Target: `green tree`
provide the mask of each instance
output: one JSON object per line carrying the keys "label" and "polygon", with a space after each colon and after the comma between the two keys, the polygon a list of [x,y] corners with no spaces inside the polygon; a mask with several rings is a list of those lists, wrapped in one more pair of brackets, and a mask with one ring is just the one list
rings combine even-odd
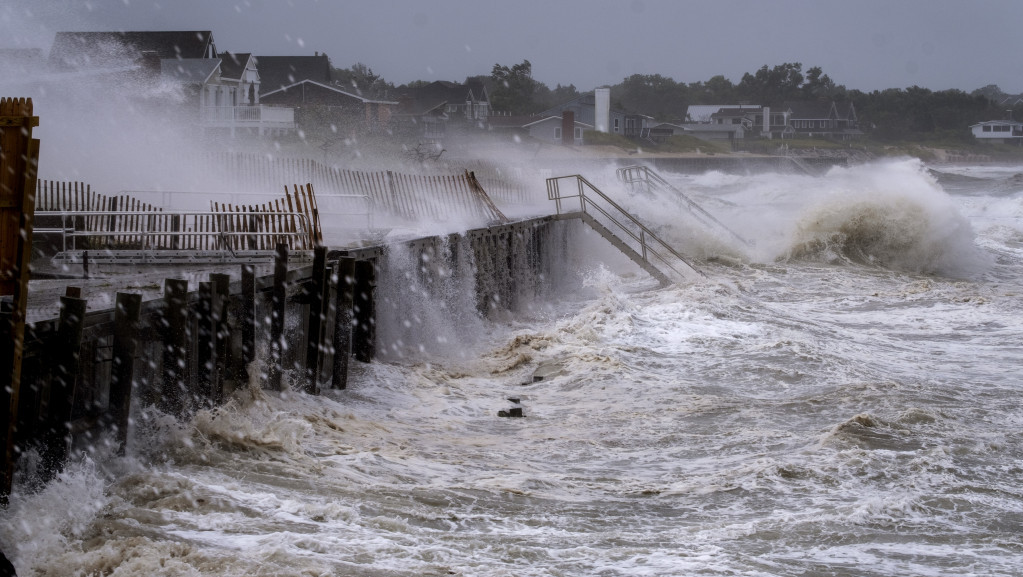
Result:
{"label": "green tree", "polygon": [[682,122],[688,103],[688,87],[675,81],[669,77],[664,77],[658,74],[650,75],[635,74],[624,79],[623,82],[612,87],[612,96],[626,111],[652,116],[659,120],[674,122]]}
{"label": "green tree", "polygon": [[995,84],[990,84],[975,90],[970,95],[976,96],[980,95],[992,101],[999,102],[1005,98],[1006,94]]}
{"label": "green tree", "polygon": [[801,88],[804,98],[808,100],[828,100],[835,99],[839,94],[841,88],[841,92],[844,92],[844,87],[837,87],[834,82],[826,73],[825,75],[820,67],[812,67],[806,71],[805,81]]}
{"label": "green tree", "polygon": [[801,88],[804,80],[801,63],[785,63],[771,68],[765,65],[754,74],[746,73],[741,80],[737,87],[738,96],[744,101],[765,104],[772,104],[801,99],[803,95]]}
{"label": "green tree", "polygon": [[490,95],[491,104],[494,111],[508,112],[512,114],[525,114],[536,111],[537,105],[535,101],[535,96],[542,84],[532,79],[532,65],[527,59],[511,67],[495,64],[490,75],[494,87]]}

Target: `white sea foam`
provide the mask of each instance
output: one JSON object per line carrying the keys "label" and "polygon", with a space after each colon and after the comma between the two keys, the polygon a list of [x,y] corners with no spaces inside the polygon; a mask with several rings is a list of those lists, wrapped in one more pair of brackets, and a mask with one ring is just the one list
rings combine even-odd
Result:
{"label": "white sea foam", "polygon": [[[385,313],[380,345],[426,343],[434,322],[449,344],[368,364],[354,363],[348,389],[315,396],[242,390],[223,408],[173,426],[157,414],[137,415],[147,426],[122,465],[72,471],[70,484],[33,495],[16,493],[0,525],[0,544],[25,574],[107,573],[445,575],[855,574],[1010,574],[1022,561],[1018,547],[1023,420],[1018,391],[1023,310],[1016,288],[1023,276],[1010,239],[963,207],[964,196],[947,195],[917,163],[907,161],[837,170],[822,178],[788,175],[675,177],[723,221],[758,239],[752,255],[700,263],[709,280],[660,288],[620,256],[613,258],[595,244],[573,257],[571,290],[553,291],[550,306],[495,321],[476,318],[472,298],[447,298],[447,317],[404,326],[396,313]],[[968,218],[976,233],[923,235],[885,266],[867,259],[791,257],[792,231],[815,217],[832,219],[820,230],[839,232],[857,203],[885,209],[904,203],[911,222],[954,224]],[[925,274],[921,261],[957,266],[956,248],[986,254],[1001,250],[997,273],[958,278]],[[411,319],[438,304],[412,281],[395,297]],[[523,419],[496,417],[513,404],[524,409]],[[1005,200],[970,193],[987,207]],[[397,257],[391,263],[400,282],[405,264]]]}

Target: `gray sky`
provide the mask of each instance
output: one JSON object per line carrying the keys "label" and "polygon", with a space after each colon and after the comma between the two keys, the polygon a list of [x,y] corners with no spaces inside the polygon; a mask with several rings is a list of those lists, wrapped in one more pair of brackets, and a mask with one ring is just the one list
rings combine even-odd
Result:
{"label": "gray sky", "polygon": [[719,73],[737,83],[744,73],[786,62],[802,62],[805,69],[819,65],[836,83],[863,90],[920,86],[938,90],[957,88],[969,91],[994,83],[1007,92],[1023,92],[1023,63],[1019,47],[1023,29],[1023,0],[677,0],[358,0],[0,0],[0,47],[40,47],[48,51],[54,32],[61,30],[212,30],[218,49],[266,55],[328,54],[335,66],[343,68],[360,61],[394,84],[418,80],[464,80],[467,75],[488,74],[496,62],[510,66],[528,58],[533,66],[534,77],[553,88],[557,84],[573,84],[582,91],[617,82],[632,74],[659,74],[684,82],[704,81]]}

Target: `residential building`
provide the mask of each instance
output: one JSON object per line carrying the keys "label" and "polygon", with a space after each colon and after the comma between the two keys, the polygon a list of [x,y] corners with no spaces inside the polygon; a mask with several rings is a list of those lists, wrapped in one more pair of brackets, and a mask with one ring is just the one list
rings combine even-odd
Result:
{"label": "residential building", "polygon": [[[179,116],[182,122],[195,123],[204,133],[223,131],[235,135],[238,130],[261,134],[294,130],[293,110],[268,110],[259,104],[260,78],[255,59],[249,54],[218,53],[211,31],[129,31],[124,32],[57,32],[48,60],[49,69],[58,72],[88,73],[92,77],[128,92],[133,91],[138,99],[148,99],[154,93],[162,109],[153,111],[170,117]],[[163,90],[148,90],[158,85],[175,87],[182,98],[174,100]]]}
{"label": "residential building", "polygon": [[833,101],[802,101],[785,103],[781,109],[788,115],[788,124],[792,130],[785,133],[785,137],[831,138],[838,140],[847,140],[859,138],[863,135],[858,126],[858,121],[854,107],[851,102],[845,102],[840,105]]}
{"label": "residential building", "polygon": [[405,131],[429,140],[439,140],[445,137],[451,128],[457,131],[473,128],[485,128],[491,109],[487,90],[481,82],[458,83],[445,81],[436,81],[425,85],[406,89],[399,93],[397,118],[402,124]]}
{"label": "residential building", "polygon": [[377,100],[350,93],[333,86],[306,79],[264,94],[261,100],[267,104],[295,108],[298,112],[300,124],[304,125],[305,121],[315,122],[332,126],[336,130],[347,133],[372,131],[386,128],[397,110],[399,103],[395,101]]}
{"label": "residential building", "polygon": [[979,142],[993,144],[1018,144],[1023,143],[1023,122],[1008,120],[995,120],[978,123],[970,126],[973,135]]}

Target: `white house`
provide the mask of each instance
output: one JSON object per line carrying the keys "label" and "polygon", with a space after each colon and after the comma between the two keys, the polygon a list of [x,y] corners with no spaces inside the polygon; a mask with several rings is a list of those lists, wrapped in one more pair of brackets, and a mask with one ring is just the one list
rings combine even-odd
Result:
{"label": "white house", "polygon": [[987,121],[969,126],[975,138],[980,142],[998,144],[1019,143],[1023,137],[1023,122],[1008,120],[997,120],[993,121]]}

